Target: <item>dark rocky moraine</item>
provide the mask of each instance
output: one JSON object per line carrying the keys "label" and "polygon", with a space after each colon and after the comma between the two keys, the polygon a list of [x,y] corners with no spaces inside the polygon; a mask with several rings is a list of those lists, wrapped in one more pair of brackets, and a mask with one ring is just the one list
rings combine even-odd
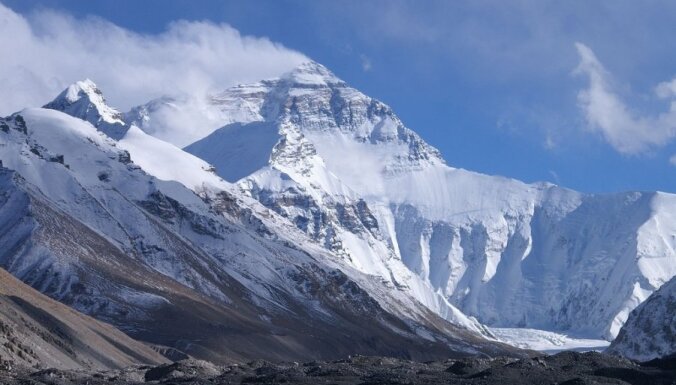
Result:
{"label": "dark rocky moraine", "polygon": [[245,364],[214,365],[205,361],[189,360],[157,366],[142,366],[122,370],[87,373],[72,371],[46,370],[34,372],[14,369],[10,371],[0,368],[0,383],[8,385],[30,384],[35,385],[63,385],[86,384],[92,385],[171,384],[181,385],[250,384],[335,384],[339,385],[416,384],[630,384],[676,384],[676,356],[644,363],[637,363],[626,359],[599,353],[564,352],[551,356],[541,356],[523,359],[503,358],[472,358],[457,360],[418,362],[391,358],[358,356],[338,361],[298,363],[273,363],[262,360],[253,361]]}

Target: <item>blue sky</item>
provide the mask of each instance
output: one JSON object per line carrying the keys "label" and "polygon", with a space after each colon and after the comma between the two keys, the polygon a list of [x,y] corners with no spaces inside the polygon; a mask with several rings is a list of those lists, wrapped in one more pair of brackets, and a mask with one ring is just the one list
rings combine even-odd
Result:
{"label": "blue sky", "polygon": [[[676,113],[670,110],[676,91],[676,43],[673,35],[676,23],[676,3],[653,1],[646,5],[628,1],[570,1],[566,2],[524,1],[419,2],[409,1],[204,1],[116,0],[79,1],[0,0],[14,11],[28,18],[48,8],[73,16],[71,22],[77,24],[91,15],[101,17],[124,29],[145,35],[163,34],[170,22],[180,19],[228,24],[244,35],[264,37],[321,62],[354,87],[391,105],[405,123],[441,151],[450,165],[486,173],[503,175],[530,182],[544,180],[586,192],[607,192],[627,190],[658,190],[676,192],[676,165],[669,161],[676,153]],[[40,29],[40,22],[33,21],[33,28]]]}

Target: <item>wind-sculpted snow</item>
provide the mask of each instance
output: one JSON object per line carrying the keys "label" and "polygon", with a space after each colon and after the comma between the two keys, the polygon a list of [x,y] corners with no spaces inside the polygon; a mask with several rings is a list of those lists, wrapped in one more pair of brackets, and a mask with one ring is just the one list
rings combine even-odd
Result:
{"label": "wind-sculpted snow", "polygon": [[[315,243],[289,221],[239,191],[237,187],[217,176],[208,163],[121,121],[115,122],[123,136],[114,141],[107,126],[99,125],[104,114],[97,104],[84,105],[90,95],[77,92],[79,99],[60,104],[64,94],[48,105],[51,109],[31,108],[0,120],[0,229],[9,229],[0,233],[0,265],[32,287],[85,313],[111,323],[136,338],[155,344],[168,345],[198,357],[216,360],[253,358],[284,359],[335,358],[356,352],[425,358],[473,354],[516,354],[512,348],[484,340],[479,334],[447,322],[421,305],[405,291],[392,291],[389,283],[360,272]],[[340,214],[344,221],[373,227],[374,220],[361,202]],[[476,324],[456,310],[447,310],[469,325]],[[55,109],[75,114],[76,118]]]}
{"label": "wind-sculpted snow", "polygon": [[[416,297],[423,304],[446,318],[449,303],[486,324],[502,327],[527,327],[561,331],[585,337],[614,339],[630,312],[676,273],[676,221],[671,213],[676,210],[676,195],[658,193],[582,194],[549,184],[526,184],[515,180],[479,174],[447,166],[438,151],[404,126],[388,106],[350,87],[317,63],[307,63],[284,77],[224,91],[212,99],[212,116],[221,116],[223,126],[185,149],[215,166],[217,173],[297,226],[317,242],[360,271],[377,276]],[[359,211],[367,213],[368,221],[355,220]],[[266,140],[252,140],[253,133],[261,131]],[[235,159],[233,154],[248,153]]]}

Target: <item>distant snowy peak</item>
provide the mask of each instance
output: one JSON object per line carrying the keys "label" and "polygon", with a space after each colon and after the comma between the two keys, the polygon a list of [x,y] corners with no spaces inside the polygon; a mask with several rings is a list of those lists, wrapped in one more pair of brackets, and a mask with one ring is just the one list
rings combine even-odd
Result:
{"label": "distant snowy peak", "polygon": [[[250,102],[254,99],[262,99],[260,116],[269,121],[275,120],[281,124],[286,123],[299,129],[299,133],[307,137],[311,142],[322,139],[331,141],[348,140],[362,144],[379,145],[390,145],[391,156],[398,162],[404,161],[410,163],[429,162],[440,163],[444,162],[438,151],[424,141],[414,132],[405,127],[389,106],[364,94],[348,85],[323,66],[314,62],[307,62],[276,80],[262,82],[253,86],[240,86],[225,92],[229,100],[240,98]],[[268,88],[268,92],[260,95],[263,88]]]}
{"label": "distant snowy peak", "polygon": [[[426,143],[414,132],[405,127],[389,106],[349,86],[325,67],[315,62],[307,62],[280,77],[246,85],[240,85],[203,97],[165,97],[134,108],[125,115],[125,121],[138,126],[148,133],[183,148],[205,138],[220,129],[229,130],[228,126],[234,123],[242,124],[265,122],[276,124],[278,137],[292,136],[306,139],[294,141],[304,146],[313,145],[315,141],[327,142],[348,141],[360,145],[368,151],[375,145],[386,150],[378,152],[386,156],[383,167],[386,171],[395,172],[404,169],[419,169],[428,164],[445,164],[438,150]],[[272,146],[256,150],[272,153]],[[217,135],[221,138],[225,135],[221,133]]]}
{"label": "distant snowy peak", "polygon": [[[107,105],[103,94],[92,81],[88,80],[75,83],[62,92],[56,99],[45,106],[45,108],[63,112],[73,117],[86,121],[108,137],[115,140],[115,146],[125,151],[133,163],[149,174],[159,179],[176,181],[193,190],[199,189],[207,186],[228,189],[229,185],[214,173],[211,165],[173,145],[148,134],[134,124],[123,121],[123,115],[115,109]],[[162,99],[161,103],[171,103],[171,98]]]}
{"label": "distant snowy peak", "polygon": [[93,81],[88,79],[76,82],[68,87],[52,101],[43,107],[46,108],[61,111],[78,118],[87,121],[112,138],[119,139],[126,133],[127,126],[123,120],[123,116],[121,112],[107,105],[106,101],[101,91]]}
{"label": "distant snowy peak", "polygon": [[346,86],[345,82],[339,78],[324,66],[316,62],[310,61],[301,64],[291,71],[285,74],[281,78],[282,80],[296,86],[317,87]]}
{"label": "distant snowy peak", "polygon": [[123,119],[126,123],[135,125],[141,127],[145,121],[147,121],[152,114],[159,109],[165,106],[171,106],[174,101],[174,98],[166,97],[155,99],[147,103],[139,106],[134,107],[129,111],[123,114]]}

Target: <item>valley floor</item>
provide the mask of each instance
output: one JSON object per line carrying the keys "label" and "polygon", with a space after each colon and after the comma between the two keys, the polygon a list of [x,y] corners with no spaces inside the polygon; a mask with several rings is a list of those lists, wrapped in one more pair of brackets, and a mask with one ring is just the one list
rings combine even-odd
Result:
{"label": "valley floor", "polygon": [[0,368],[0,383],[4,385],[30,384],[35,385],[71,385],[78,384],[101,385],[128,385],[145,383],[198,385],[207,384],[364,384],[550,384],[554,383],[579,384],[676,384],[676,357],[640,364],[621,358],[595,352],[582,353],[572,352],[563,352],[553,355],[518,360],[507,358],[476,358],[428,362],[422,363],[390,358],[357,356],[341,361],[323,362],[273,364],[265,361],[254,361],[247,364],[218,367],[202,361],[185,361],[153,367],[138,367],[125,370],[93,373],[51,370],[35,372],[7,371]]}

